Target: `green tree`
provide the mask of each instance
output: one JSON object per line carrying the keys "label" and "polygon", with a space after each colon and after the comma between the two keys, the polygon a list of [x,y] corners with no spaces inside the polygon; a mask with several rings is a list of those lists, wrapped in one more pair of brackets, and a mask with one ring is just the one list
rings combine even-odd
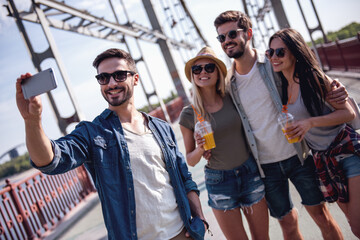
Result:
{"label": "green tree", "polygon": [[[332,41],[341,40],[357,36],[358,32],[360,32],[360,24],[356,22],[352,22],[339,30],[335,32],[328,32],[326,35],[329,41]],[[316,43],[314,44],[324,43],[323,38],[319,38],[314,41]],[[310,41],[308,44],[311,45]]]}
{"label": "green tree", "polygon": [[27,153],[23,155],[13,159],[5,163],[0,165],[0,178],[3,178],[8,177],[14,174],[22,172],[31,168],[33,168],[32,167],[29,160],[29,154]]}

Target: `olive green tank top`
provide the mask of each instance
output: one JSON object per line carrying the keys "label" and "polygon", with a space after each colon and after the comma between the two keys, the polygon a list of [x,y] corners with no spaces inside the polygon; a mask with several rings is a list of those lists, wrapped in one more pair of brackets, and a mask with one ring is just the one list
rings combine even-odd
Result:
{"label": "olive green tank top", "polygon": [[[223,100],[223,107],[218,111],[210,114],[211,118],[211,124],[214,134],[216,148],[211,149],[211,157],[207,165],[209,168],[219,170],[228,170],[236,168],[245,162],[249,157],[250,151],[245,136],[244,131],[240,117],[229,95],[226,95]],[[191,105],[184,107],[181,113],[179,124],[193,131],[196,124],[192,107]]]}

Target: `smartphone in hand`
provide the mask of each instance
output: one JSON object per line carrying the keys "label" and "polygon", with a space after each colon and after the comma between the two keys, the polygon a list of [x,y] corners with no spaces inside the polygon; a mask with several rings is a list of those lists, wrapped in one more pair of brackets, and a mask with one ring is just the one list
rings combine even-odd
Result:
{"label": "smartphone in hand", "polygon": [[29,99],[31,97],[36,96],[54,89],[57,87],[57,82],[52,68],[48,69],[40,72],[27,79],[23,80],[21,84],[23,93],[25,99]]}

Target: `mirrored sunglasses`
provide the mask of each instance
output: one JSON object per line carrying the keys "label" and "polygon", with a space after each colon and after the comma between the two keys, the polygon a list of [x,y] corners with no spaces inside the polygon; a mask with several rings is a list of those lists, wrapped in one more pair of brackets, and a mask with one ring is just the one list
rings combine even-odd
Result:
{"label": "mirrored sunglasses", "polygon": [[95,77],[100,85],[105,85],[109,83],[111,76],[117,82],[122,82],[126,81],[128,73],[132,75],[136,74],[134,73],[136,72],[124,70],[120,70],[112,73],[101,73],[95,76]]}
{"label": "mirrored sunglasses", "polygon": [[213,73],[215,69],[216,65],[213,63],[209,63],[203,66],[205,67],[200,66],[202,65],[195,65],[191,67],[192,71],[193,74],[197,75],[201,73],[204,68],[207,73]]}
{"label": "mirrored sunglasses", "polygon": [[238,29],[236,30],[232,30],[225,34],[225,35],[223,34],[218,35],[217,38],[220,43],[221,43],[225,42],[226,38],[226,35],[231,39],[235,39],[237,37],[237,33],[241,31],[244,31],[244,29]]}
{"label": "mirrored sunglasses", "polygon": [[271,48],[267,50],[266,51],[265,53],[268,59],[272,59],[271,58],[274,54],[275,53],[277,57],[281,58],[285,56],[285,50],[287,49],[283,48],[279,48],[275,49]]}

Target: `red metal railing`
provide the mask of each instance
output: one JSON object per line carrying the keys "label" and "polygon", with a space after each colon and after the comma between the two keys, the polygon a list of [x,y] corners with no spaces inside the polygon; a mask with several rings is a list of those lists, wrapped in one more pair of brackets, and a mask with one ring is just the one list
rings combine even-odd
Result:
{"label": "red metal railing", "polygon": [[87,173],[84,166],[82,166],[74,170],[68,172],[64,174],[52,176],[43,174],[39,172],[26,179],[16,183],[11,183],[6,179],[6,186],[0,190],[1,201],[0,202],[0,239],[39,239],[54,228],[67,214],[87,196],[95,191],[92,182]]}
{"label": "red metal railing", "polygon": [[353,37],[348,39],[335,41],[330,43],[316,45],[317,50],[324,69],[325,70],[337,70],[353,72],[360,72],[360,33],[358,33],[357,37]]}
{"label": "red metal railing", "polygon": [[[177,120],[184,106],[181,97],[178,97],[166,104],[166,108],[170,118],[170,120],[172,123]],[[157,107],[157,108],[150,112],[149,114],[155,117],[165,120],[165,116],[161,108],[159,107]]]}

